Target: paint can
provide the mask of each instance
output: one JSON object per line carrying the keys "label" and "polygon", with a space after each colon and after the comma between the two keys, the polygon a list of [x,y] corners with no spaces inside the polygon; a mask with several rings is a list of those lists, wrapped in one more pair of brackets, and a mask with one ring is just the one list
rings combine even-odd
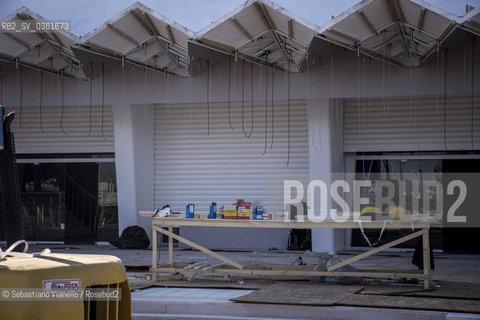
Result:
{"label": "paint can", "polygon": [[216,219],[217,211],[217,206],[215,202],[211,202],[210,204],[209,215],[209,219]]}
{"label": "paint can", "polygon": [[195,205],[193,204],[188,204],[186,207],[186,218],[194,218],[195,209]]}

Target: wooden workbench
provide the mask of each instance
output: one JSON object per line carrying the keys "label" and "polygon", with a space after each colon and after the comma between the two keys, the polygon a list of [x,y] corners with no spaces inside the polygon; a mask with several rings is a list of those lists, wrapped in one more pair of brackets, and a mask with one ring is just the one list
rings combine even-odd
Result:
{"label": "wooden workbench", "polygon": [[[335,276],[368,277],[393,279],[404,278],[414,278],[423,279],[425,288],[430,288],[431,268],[429,234],[429,224],[425,222],[418,222],[394,221],[385,225],[385,230],[402,229],[413,229],[417,230],[408,235],[355,256],[328,268],[328,271],[318,271],[283,268],[268,269],[257,267],[247,267],[172,232],[174,226],[209,227],[265,228],[310,229],[316,228],[339,229],[350,229],[359,228],[358,222],[354,221],[343,222],[325,221],[325,222],[269,220],[202,219],[192,219],[173,217],[159,218],[155,216],[152,220],[152,279],[156,281],[158,272],[179,273],[189,271],[184,268],[174,264],[173,251],[173,243],[174,239],[222,261],[222,266],[205,269],[194,270],[199,273],[222,274],[231,274],[249,276],[261,275],[268,276]],[[372,270],[356,272],[342,272],[334,271],[339,268],[420,236],[423,241],[423,252],[424,270],[415,271],[409,270]],[[168,237],[168,265],[158,266],[157,231]],[[362,222],[363,229],[381,229],[384,225],[383,221]],[[152,216],[154,212],[142,211],[138,215],[145,216]]]}

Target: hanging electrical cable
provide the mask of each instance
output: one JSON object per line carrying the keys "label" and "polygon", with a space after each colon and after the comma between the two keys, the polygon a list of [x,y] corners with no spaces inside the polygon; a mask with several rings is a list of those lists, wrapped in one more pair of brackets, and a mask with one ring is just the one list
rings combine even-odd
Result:
{"label": "hanging electrical cable", "polygon": [[[268,79],[267,81],[268,73],[268,68],[265,68],[265,123],[264,142],[264,150],[262,154],[262,156],[266,154],[267,149],[267,145],[268,125]],[[268,53],[265,53],[265,65],[268,61]],[[260,65],[260,73],[262,72],[261,67]]]}
{"label": "hanging electrical cable", "polygon": [[121,116],[120,127],[123,125],[125,109],[124,110],[125,105],[125,101],[124,97],[125,93],[125,58],[123,55],[121,58],[122,76],[122,94],[121,98],[122,102],[121,111]]}
{"label": "hanging electrical cable", "polygon": [[447,90],[446,92],[447,86],[447,50],[445,47],[442,52],[443,58],[444,70],[444,89],[443,96],[444,94],[443,105],[444,112],[443,123],[443,130],[444,142],[445,150],[448,150],[446,138],[447,112]]}
{"label": "hanging electrical cable", "polygon": [[242,104],[241,102],[242,108],[242,130],[245,137],[250,138],[253,132],[253,75],[251,79],[252,85],[252,126],[250,131],[247,135],[245,128],[244,114],[245,104],[245,60],[242,59]]}
{"label": "hanging electrical cable", "polygon": [[440,96],[439,89],[439,85],[440,79],[439,81],[440,75],[439,69],[440,61],[440,49],[439,42],[437,39],[437,43],[436,62],[436,119],[438,122],[439,114],[439,94]]}
{"label": "hanging electrical cable", "polygon": [[208,60],[206,60],[207,68],[207,90],[206,94],[207,104],[207,135],[211,134],[210,133],[210,76],[211,78],[210,71],[211,73],[210,65],[210,61]]}
{"label": "hanging electrical cable", "polygon": [[101,133],[103,140],[106,140],[104,133],[104,107],[105,89],[105,84],[104,67],[104,63],[102,63],[101,66],[101,77],[102,85],[101,83],[102,89],[101,108]]}
{"label": "hanging electrical cable", "polygon": [[228,115],[229,125],[232,131],[234,129],[232,125],[231,118],[231,56],[229,56],[228,59]]}
{"label": "hanging electrical cable", "polygon": [[191,74],[188,78],[189,88],[189,108],[190,120],[190,124],[191,126],[193,122],[192,105],[192,76]]}
{"label": "hanging electrical cable", "polygon": [[40,122],[40,126],[42,133],[44,133],[43,120],[43,114],[42,110],[43,100],[43,71],[40,71],[39,74],[39,112]]}
{"label": "hanging electrical cable", "polygon": [[[165,83],[165,87],[166,103],[167,113],[170,114],[169,98],[169,94],[168,77],[167,67],[165,66],[163,69]],[[198,68],[200,69],[200,65]]]}
{"label": "hanging electrical cable", "polygon": [[93,64],[91,61],[89,64],[90,69],[89,95],[89,128],[88,137],[92,136],[91,135],[92,129],[92,100],[93,92],[92,93],[93,86],[93,82],[92,84],[93,78],[93,72],[92,67],[93,69]]}
{"label": "hanging electrical cable", "polygon": [[287,124],[288,136],[287,157],[287,164],[286,166],[288,167],[290,162],[291,144],[291,133],[290,112],[290,86],[291,76],[290,67],[291,51],[290,53],[290,59],[287,58],[287,108]]}
{"label": "hanging electrical cable", "polygon": [[472,39],[471,54],[471,84],[470,82],[471,88],[471,120],[471,142],[472,150],[476,149],[475,148],[474,143],[474,69],[475,63],[474,65],[475,53],[475,36],[471,35]]}
{"label": "hanging electrical cable", "polygon": [[0,66],[0,105],[3,105],[3,68],[4,67]]}
{"label": "hanging electrical cable", "polygon": [[274,107],[275,109],[274,102],[274,82],[275,68],[275,64],[274,62],[272,66],[271,79],[271,104],[272,108],[271,115],[271,120],[272,134],[270,148],[271,149],[273,148],[274,138],[275,133],[274,116]]}
{"label": "hanging electrical cable", "polygon": [[20,90],[19,105],[19,127],[22,127],[22,123],[23,107],[23,68],[21,67],[19,67],[20,77],[20,85],[19,92]]}
{"label": "hanging electrical cable", "polygon": [[63,126],[64,114],[64,70],[61,70],[60,75],[60,87],[61,93],[60,91],[61,97],[61,112],[60,127],[65,136],[68,136],[67,132],[65,131]]}
{"label": "hanging electrical cable", "polygon": [[361,47],[357,46],[357,104],[358,124],[358,131],[359,137],[361,134],[361,117],[362,117],[360,109],[360,48]]}
{"label": "hanging electrical cable", "polygon": [[144,63],[144,101],[144,107],[143,122],[146,123],[147,113],[147,84],[148,82],[147,65],[148,64]]}
{"label": "hanging electrical cable", "polygon": [[[309,63],[309,54],[307,50],[306,60],[307,68],[306,72],[307,84],[307,102],[309,99],[309,68],[310,70]],[[316,121],[313,121],[312,132],[312,147],[313,147],[315,151],[319,151],[319,149],[316,144],[315,141],[315,135],[316,137],[315,131],[316,125]],[[332,74],[330,78],[331,85],[330,92],[330,96],[332,96],[332,92],[333,88],[332,83]],[[314,66],[314,62],[315,58],[313,58],[313,63],[312,63]]]}
{"label": "hanging electrical cable", "polygon": [[[317,121],[318,127],[318,135],[316,135],[314,131],[312,139],[314,145],[314,149],[316,146],[316,151],[321,150],[323,149],[322,142],[322,135],[321,131],[322,127],[321,123],[321,119],[319,119],[318,123]],[[331,55],[331,85],[331,95],[333,91],[333,71],[332,71],[334,59],[334,45],[332,44],[330,45]],[[318,63],[315,62],[316,58],[313,58],[312,64],[313,63],[314,65],[314,84],[315,82],[315,72],[318,72],[318,68],[320,67],[321,61],[321,56],[318,56],[319,60]],[[315,136],[317,136],[318,140],[318,147],[315,141]]]}

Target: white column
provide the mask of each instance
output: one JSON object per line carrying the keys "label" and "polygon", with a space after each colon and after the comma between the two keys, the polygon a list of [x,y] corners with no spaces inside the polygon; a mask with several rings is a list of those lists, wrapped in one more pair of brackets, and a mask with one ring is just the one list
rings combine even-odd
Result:
{"label": "white column", "polygon": [[132,105],[112,105],[114,122],[115,158],[117,181],[118,212],[119,230],[119,235],[127,226],[136,225],[137,221],[136,208],[136,188],[134,150],[134,144],[132,110]]}
{"label": "white column", "polygon": [[152,105],[142,106],[144,105],[113,105],[115,152],[117,183],[119,235],[126,227],[139,224],[150,234],[151,224],[146,222],[142,219],[138,219],[138,210],[153,210],[153,125],[154,121],[153,116],[154,113]]}
{"label": "white column", "polygon": [[[329,99],[316,99],[307,101],[307,107],[309,134],[309,157],[310,179],[317,179],[320,177],[329,187],[332,179],[332,173],[343,172],[343,114],[341,104]],[[339,230],[318,228],[312,230],[312,251],[317,252],[331,252],[337,250],[343,249],[343,231]],[[332,207],[328,198],[328,211]],[[339,177],[333,177],[335,179]]]}

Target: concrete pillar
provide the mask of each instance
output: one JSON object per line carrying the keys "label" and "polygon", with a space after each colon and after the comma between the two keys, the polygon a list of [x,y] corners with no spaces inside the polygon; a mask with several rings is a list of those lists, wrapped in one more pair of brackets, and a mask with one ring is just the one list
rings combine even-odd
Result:
{"label": "concrete pillar", "polygon": [[[343,172],[343,114],[341,101],[326,99],[307,100],[307,107],[309,134],[309,157],[310,179],[321,179],[329,186],[332,179],[336,179],[339,177],[331,173]],[[317,252],[328,252],[343,249],[344,243],[344,234],[343,230],[317,228],[312,230],[312,251]],[[330,197],[328,200],[328,211],[331,208]]]}
{"label": "concrete pillar", "polygon": [[153,145],[154,134],[153,130],[154,118],[154,111],[152,105],[113,105],[115,153],[117,182],[118,208],[119,230],[120,234],[126,227],[139,224],[146,229],[147,233],[151,233],[151,224],[143,219],[138,219],[138,210],[153,210],[153,154],[154,150]]}

